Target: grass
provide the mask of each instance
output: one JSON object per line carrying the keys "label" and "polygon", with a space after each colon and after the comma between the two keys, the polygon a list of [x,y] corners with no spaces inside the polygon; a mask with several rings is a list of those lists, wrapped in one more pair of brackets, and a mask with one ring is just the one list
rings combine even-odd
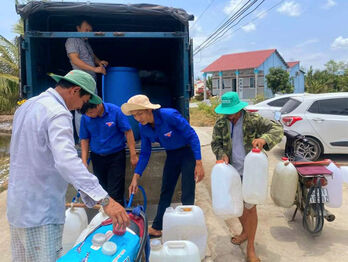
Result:
{"label": "grass", "polygon": [[219,116],[215,113],[215,109],[219,104],[219,100],[216,98],[211,98],[210,101],[211,104],[209,105],[203,102],[199,102],[197,108],[190,108],[190,124],[193,126],[213,126],[218,117]]}

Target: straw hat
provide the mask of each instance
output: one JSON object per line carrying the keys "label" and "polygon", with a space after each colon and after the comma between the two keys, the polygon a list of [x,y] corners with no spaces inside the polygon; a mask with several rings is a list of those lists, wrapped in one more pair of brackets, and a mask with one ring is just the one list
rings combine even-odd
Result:
{"label": "straw hat", "polygon": [[129,116],[131,115],[131,111],[138,110],[154,109],[158,109],[162,106],[158,104],[153,104],[150,102],[148,97],[144,95],[135,95],[128,100],[126,104],[125,102],[121,107],[122,112],[126,115]]}

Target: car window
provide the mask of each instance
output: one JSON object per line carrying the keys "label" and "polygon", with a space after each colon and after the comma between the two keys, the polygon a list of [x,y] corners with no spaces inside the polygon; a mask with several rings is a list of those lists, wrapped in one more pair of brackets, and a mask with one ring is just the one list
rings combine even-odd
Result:
{"label": "car window", "polygon": [[284,106],[284,104],[291,98],[289,97],[285,97],[287,98],[282,98],[274,100],[268,103],[266,103],[270,106],[276,107],[280,107]]}
{"label": "car window", "polygon": [[336,98],[334,99],[327,99],[323,100],[315,101],[309,109],[308,111],[312,113],[326,114],[337,115],[348,115],[348,98]]}
{"label": "car window", "polygon": [[295,110],[301,103],[302,102],[293,98],[290,98],[288,102],[287,101],[281,109],[281,114],[287,114]]}

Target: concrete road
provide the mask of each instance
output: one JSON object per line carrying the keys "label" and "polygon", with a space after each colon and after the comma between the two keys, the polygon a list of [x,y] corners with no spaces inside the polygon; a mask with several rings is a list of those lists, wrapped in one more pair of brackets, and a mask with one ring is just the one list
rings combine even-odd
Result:
{"label": "concrete road", "polygon": [[[256,249],[262,261],[275,262],[313,262],[336,261],[341,262],[348,261],[348,184],[344,184],[343,195],[344,200],[342,208],[329,210],[336,215],[336,221],[329,223],[325,221],[324,228],[322,234],[318,237],[313,238],[306,233],[302,226],[302,218],[299,213],[295,222],[288,222],[295,208],[287,209],[276,207],[269,198],[266,204],[258,206],[259,223],[256,238]],[[215,162],[215,158],[210,148],[210,143],[212,127],[201,127],[196,129],[201,141],[203,162],[206,175],[202,183],[197,184],[196,199],[196,204],[202,208],[205,214],[206,222],[208,230],[208,248],[205,261],[227,262],[232,261],[245,261],[245,244],[239,246],[235,246],[230,243],[230,236],[240,233],[241,228],[238,219],[230,219],[225,221],[213,214],[211,203],[211,193],[210,176],[211,170]],[[0,223],[1,227],[0,250],[1,257],[0,261],[10,261],[10,241],[8,224],[6,218],[6,197],[7,191],[0,194]],[[284,144],[280,144],[269,153],[270,173],[269,181],[271,181],[273,170],[283,153]],[[341,163],[348,164],[348,156],[324,156],[324,158],[330,158]]]}
{"label": "concrete road", "polygon": [[[258,213],[259,221],[256,238],[256,249],[262,261],[273,262],[287,262],[294,261],[298,262],[327,261],[348,261],[348,184],[344,184],[343,189],[343,204],[340,209],[328,209],[336,215],[336,220],[330,223],[325,220],[323,230],[321,235],[317,237],[312,237],[306,233],[302,225],[302,215],[298,213],[295,222],[288,222],[294,212],[294,208],[287,209],[278,207],[274,205],[270,197],[265,205],[258,205]],[[203,139],[202,153],[206,176],[203,182],[211,197],[210,174],[215,158],[210,148],[207,138],[212,132],[212,128],[196,128],[199,135],[202,132],[206,133]],[[222,251],[214,241],[210,238],[209,245],[212,257],[214,261],[240,261],[241,254],[234,249],[227,252],[228,245],[225,241]],[[268,154],[270,167],[269,185],[270,185],[274,168],[282,156],[285,143],[283,142],[277,146]],[[230,235],[239,234],[241,229],[238,219],[230,219],[225,221],[230,231]],[[348,165],[348,155],[327,155],[322,158],[329,158],[340,163]],[[239,247],[243,258],[245,254],[246,243]],[[232,260],[224,260],[224,254],[228,254]],[[211,227],[209,234],[213,234]],[[213,250],[217,250],[214,254]],[[217,224],[218,220],[214,222]]]}

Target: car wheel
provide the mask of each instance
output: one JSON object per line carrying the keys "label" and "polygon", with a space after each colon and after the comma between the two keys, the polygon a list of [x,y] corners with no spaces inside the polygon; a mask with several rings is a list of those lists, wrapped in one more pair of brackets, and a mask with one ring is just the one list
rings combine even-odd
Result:
{"label": "car wheel", "polygon": [[295,144],[295,153],[300,156],[309,161],[315,161],[319,158],[322,153],[322,148],[320,142],[316,139],[311,137],[307,137],[305,138],[309,141],[307,143],[302,141],[297,141]]}

